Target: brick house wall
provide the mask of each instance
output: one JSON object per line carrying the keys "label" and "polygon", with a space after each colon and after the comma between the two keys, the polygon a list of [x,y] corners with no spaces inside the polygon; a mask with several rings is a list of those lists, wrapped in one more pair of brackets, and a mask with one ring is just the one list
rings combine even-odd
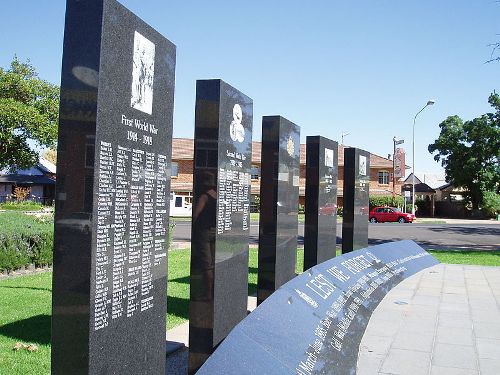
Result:
{"label": "brick house wall", "polygon": [[[187,195],[192,192],[193,180],[193,155],[194,151],[192,139],[180,138],[175,138],[173,141],[172,161],[178,164],[178,173],[177,177],[172,177],[172,191],[177,194],[182,195]],[[370,153],[370,195],[387,195],[389,196],[393,194],[392,176],[393,176],[392,160]],[[304,205],[305,199],[305,145],[301,145],[301,151],[299,189],[299,203]],[[338,205],[343,207],[343,175],[344,171],[343,164],[343,145],[339,145],[338,194]],[[252,165],[260,167],[260,156],[261,142],[253,142]],[[260,179],[251,179],[251,187],[252,195],[258,195],[260,191]],[[384,184],[379,183],[379,171],[388,172],[389,184]],[[397,180],[395,187],[395,192],[400,194],[403,181]]]}

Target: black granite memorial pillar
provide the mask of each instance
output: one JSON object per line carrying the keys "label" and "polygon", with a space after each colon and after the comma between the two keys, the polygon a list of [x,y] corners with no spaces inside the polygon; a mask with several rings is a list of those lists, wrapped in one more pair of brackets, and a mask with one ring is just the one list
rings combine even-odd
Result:
{"label": "black granite memorial pillar", "polygon": [[257,301],[259,305],[278,288],[295,276],[297,245],[299,182],[300,150],[300,127],[280,116],[264,116],[262,122],[261,180],[260,193],[259,247],[258,256],[258,280]]}
{"label": "black granite memorial pillar", "polygon": [[368,243],[369,194],[370,162],[370,153],[366,151],[356,148],[346,148],[344,151],[344,174],[343,197],[344,202],[343,213],[342,236],[342,253],[346,253],[355,250],[367,247]]}
{"label": "black granite memorial pillar", "polygon": [[338,143],[329,139],[319,136],[307,136],[306,141],[306,174],[305,207],[304,248],[304,271],[336,256],[337,197],[338,163]]}
{"label": "black granite memorial pillar", "polygon": [[173,100],[175,69],[175,46],[136,16],[114,0],[79,1],[67,0],[62,70],[58,155],[52,309],[52,374],[165,374],[165,339],[167,249]]}
{"label": "black granite memorial pillar", "polygon": [[250,177],[252,145],[253,103],[251,99],[221,80],[197,80],[194,149],[194,178],[191,256],[191,280],[189,322],[189,372],[194,373],[204,362],[235,325],[247,315],[248,277],[248,257],[250,218]]}

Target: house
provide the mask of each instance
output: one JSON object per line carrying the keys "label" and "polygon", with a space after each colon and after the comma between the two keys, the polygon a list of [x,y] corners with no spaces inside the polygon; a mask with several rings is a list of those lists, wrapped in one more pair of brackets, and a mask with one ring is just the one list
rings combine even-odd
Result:
{"label": "house", "polygon": [[466,202],[464,198],[466,191],[463,187],[458,187],[453,184],[453,182],[449,182],[436,189],[436,216],[459,218],[465,218],[470,214],[466,206]]}
{"label": "house", "polygon": [[407,197],[407,201],[411,203],[412,201],[413,184],[415,184],[415,200],[426,202],[418,207],[419,213],[418,211],[419,216],[429,216],[434,217],[436,214],[436,202],[438,198],[437,192],[440,186],[442,186],[446,183],[444,174],[428,173],[416,173],[415,176],[412,172],[405,180],[401,188],[402,194]]}
{"label": "house", "polygon": [[55,193],[56,167],[54,164],[45,159],[40,158],[38,164],[31,168],[23,170],[17,170],[13,172],[0,172],[0,202],[4,202],[13,198],[15,187],[29,188],[30,192],[27,199],[33,200],[46,205],[52,205],[54,201]]}
{"label": "house", "polygon": [[[194,144],[193,139],[185,138],[174,138],[172,148],[172,170],[171,189],[174,194],[191,196],[193,187],[193,166]],[[393,161],[389,159],[374,154],[370,154],[370,195],[384,195],[391,196],[400,192],[402,183],[401,181],[395,181],[395,188],[393,192]],[[261,142],[252,142],[252,154],[251,187],[252,201],[260,194]],[[305,201],[306,149],[305,143],[300,145],[300,169],[299,192],[299,203],[303,205]],[[339,145],[338,153],[339,157],[338,180],[338,206],[343,206],[344,148],[349,146]]]}

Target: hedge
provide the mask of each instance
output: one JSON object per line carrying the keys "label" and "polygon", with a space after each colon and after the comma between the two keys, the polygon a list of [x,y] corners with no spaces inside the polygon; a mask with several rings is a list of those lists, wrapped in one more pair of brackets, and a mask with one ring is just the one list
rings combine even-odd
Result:
{"label": "hedge", "polygon": [[[6,213],[0,213],[0,272],[10,272],[33,264],[38,267],[53,264],[53,217],[51,216],[45,219],[38,219],[35,217],[15,212],[10,212]],[[170,246],[172,239],[175,222],[171,221],[168,241]]]}
{"label": "hedge", "polygon": [[370,210],[374,207],[381,206],[402,207],[403,207],[404,203],[404,198],[400,196],[370,196],[369,198],[369,202]]}
{"label": "hedge", "polygon": [[9,272],[33,264],[38,267],[52,264],[53,234],[53,230],[52,217],[45,220],[22,214],[23,213],[0,213],[0,272]]}

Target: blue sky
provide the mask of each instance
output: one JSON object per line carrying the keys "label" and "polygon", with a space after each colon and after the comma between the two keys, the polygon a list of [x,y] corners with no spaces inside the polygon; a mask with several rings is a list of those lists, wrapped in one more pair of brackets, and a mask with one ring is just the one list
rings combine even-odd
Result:
{"label": "blue sky", "polygon": [[[123,4],[177,45],[177,65],[174,122],[174,137],[192,137],[194,132],[195,79],[220,78],[234,86],[254,100],[254,140],[261,140],[261,116],[279,114],[300,125],[302,142],[309,135],[322,135],[339,141],[342,131],[350,133],[343,143],[385,156],[392,152],[392,137],[398,136],[406,139],[407,164],[411,164],[411,134],[413,117],[429,99],[436,99],[436,104],[418,115],[416,131],[416,172],[440,172],[440,167],[428,152],[427,147],[439,134],[438,124],[453,113],[467,120],[491,110],[486,99],[493,90],[499,91],[500,63],[485,64],[492,50],[487,45],[500,39],[500,3],[494,0],[360,0],[356,1],[318,0],[309,2],[292,0],[210,1],[120,0]],[[2,6],[0,66],[6,67],[16,53],[21,59],[29,58],[43,79],[59,84],[61,63],[65,4],[64,0],[4,0]]]}

